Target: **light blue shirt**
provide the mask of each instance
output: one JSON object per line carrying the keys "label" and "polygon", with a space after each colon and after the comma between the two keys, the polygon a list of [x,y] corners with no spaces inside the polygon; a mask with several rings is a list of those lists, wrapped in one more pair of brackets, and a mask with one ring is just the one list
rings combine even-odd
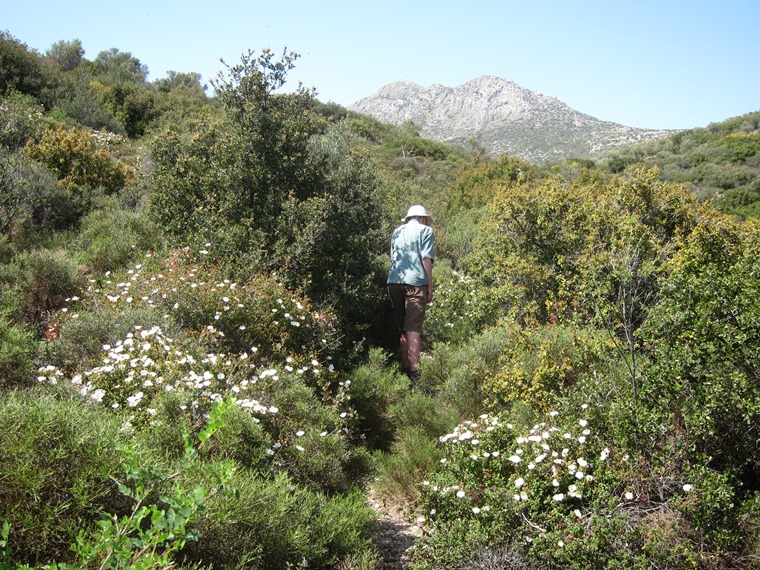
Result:
{"label": "light blue shirt", "polygon": [[418,286],[427,285],[427,276],[424,269],[423,262],[425,258],[434,259],[434,233],[432,229],[415,219],[410,219],[408,222],[398,227],[392,234],[390,252],[391,266],[386,283],[405,284]]}

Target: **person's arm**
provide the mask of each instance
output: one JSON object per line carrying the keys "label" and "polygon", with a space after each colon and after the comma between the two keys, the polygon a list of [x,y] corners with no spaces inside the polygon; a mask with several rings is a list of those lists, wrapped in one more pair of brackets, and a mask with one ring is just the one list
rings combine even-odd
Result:
{"label": "person's arm", "polygon": [[427,303],[431,303],[433,296],[433,277],[432,275],[433,259],[427,257],[423,259],[423,265],[427,279]]}

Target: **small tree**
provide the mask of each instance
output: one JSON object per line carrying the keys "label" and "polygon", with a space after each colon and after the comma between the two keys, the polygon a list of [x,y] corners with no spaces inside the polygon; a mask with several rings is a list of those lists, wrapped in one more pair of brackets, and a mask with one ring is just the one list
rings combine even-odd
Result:
{"label": "small tree", "polygon": [[66,72],[74,70],[82,63],[85,51],[83,47],[82,42],[78,39],[69,42],[62,40],[55,43],[50,47],[46,53],[47,57],[55,62],[59,66],[61,70]]}

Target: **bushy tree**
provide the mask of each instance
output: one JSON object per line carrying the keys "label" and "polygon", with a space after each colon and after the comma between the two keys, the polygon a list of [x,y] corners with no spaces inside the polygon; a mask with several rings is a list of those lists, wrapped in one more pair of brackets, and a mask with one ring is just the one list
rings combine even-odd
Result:
{"label": "bushy tree", "polygon": [[37,139],[43,131],[46,123],[44,115],[44,109],[31,97],[16,93],[5,99],[0,99],[0,145],[12,151],[22,148],[28,141]]}
{"label": "bushy tree", "polygon": [[83,61],[85,51],[81,42],[78,38],[71,41],[61,40],[53,44],[47,51],[45,55],[56,63],[62,71],[67,72],[76,69]]}
{"label": "bushy tree", "polygon": [[90,84],[91,90],[95,93],[102,106],[112,114],[131,138],[138,138],[144,135],[150,125],[158,116],[155,110],[155,100],[154,95],[148,85],[124,81],[112,84],[105,84],[99,81],[95,81]]}
{"label": "bushy tree", "polygon": [[177,132],[161,133],[154,148],[156,194],[154,202],[158,216],[176,236],[199,232],[218,243],[222,233],[225,241],[236,240],[238,250],[270,250],[276,239],[276,227],[285,202],[290,198],[301,200],[311,195],[314,182],[306,168],[308,138],[317,131],[317,118],[309,112],[311,94],[302,89],[292,94],[276,94],[276,90],[284,85],[287,71],[293,67],[294,54],[286,54],[282,61],[275,61],[272,52],[265,50],[258,59],[250,52],[242,57],[242,63],[228,68],[229,77],[222,74],[213,83],[226,112],[225,122],[202,118],[195,128],[195,135],[186,140]]}
{"label": "bushy tree", "polygon": [[642,170],[602,183],[569,182],[561,178],[552,178],[541,184],[505,184],[492,202],[492,216],[481,235],[477,250],[465,261],[469,272],[500,292],[507,310],[524,320],[536,320],[542,324],[562,317],[617,326],[610,320],[611,310],[617,317],[640,322],[642,308],[655,300],[653,271],[668,254],[677,235],[689,232],[699,214],[698,202],[684,188],[663,183],[656,172]]}
{"label": "bushy tree", "polygon": [[44,104],[49,104],[51,91],[55,84],[56,79],[54,74],[40,55],[5,31],[0,31],[0,95],[6,96],[15,91],[32,96]]}
{"label": "bushy tree", "polygon": [[661,300],[653,310],[644,330],[652,361],[643,390],[644,401],[659,415],[664,414],[668,432],[681,433],[686,439],[684,448],[691,450],[691,461],[729,475],[739,496],[755,489],[760,478],[760,389],[758,383],[760,355],[760,227],[755,223],[736,223],[727,218],[713,216],[704,218],[691,235],[685,238],[681,249],[663,268],[666,273]]}
{"label": "bushy tree", "polygon": [[198,243],[212,242],[222,264],[234,262],[236,271],[253,267],[277,272],[290,287],[301,288],[318,303],[335,307],[345,318],[344,323],[359,330],[366,328],[367,307],[377,307],[379,296],[373,260],[381,252],[378,230],[381,210],[376,199],[378,187],[374,173],[365,157],[353,151],[346,130],[338,127],[326,133],[326,121],[312,111],[313,93],[301,87],[289,94],[276,93],[285,83],[287,73],[293,66],[297,54],[285,53],[279,61],[266,49],[256,58],[251,51],[242,57],[242,62],[218,77],[214,85],[225,111],[223,118],[200,117],[191,137],[174,130],[160,134],[154,146],[154,211],[163,226],[174,235]]}
{"label": "bushy tree", "polygon": [[111,194],[121,189],[133,175],[128,167],[112,158],[106,149],[98,143],[95,133],[74,127],[70,128],[59,126],[47,130],[37,142],[27,145],[26,152],[31,159],[44,164],[55,173],[62,185],[73,192],[101,187],[106,193]]}
{"label": "bushy tree", "polygon": [[83,126],[120,134],[126,134],[124,126],[105,105],[103,98],[98,96],[98,82],[93,81],[91,76],[78,70],[64,76],[55,94],[55,106],[50,113],[60,119],[73,121]]}
{"label": "bushy tree", "polygon": [[108,84],[133,83],[144,83],[147,77],[149,72],[148,68],[129,52],[123,52],[116,48],[112,48],[100,52],[92,63],[95,74]]}
{"label": "bushy tree", "polygon": [[165,78],[157,79],[154,83],[158,90],[164,92],[170,92],[176,89],[183,88],[194,91],[200,96],[205,96],[206,86],[202,84],[202,76],[198,73],[185,73],[173,71],[168,71]]}
{"label": "bushy tree", "polygon": [[22,155],[18,153],[8,153],[0,148],[0,235],[4,235],[10,238],[21,231],[24,225],[33,226],[40,217],[47,218],[45,212],[56,205],[61,194],[54,177],[40,165],[30,162]]}

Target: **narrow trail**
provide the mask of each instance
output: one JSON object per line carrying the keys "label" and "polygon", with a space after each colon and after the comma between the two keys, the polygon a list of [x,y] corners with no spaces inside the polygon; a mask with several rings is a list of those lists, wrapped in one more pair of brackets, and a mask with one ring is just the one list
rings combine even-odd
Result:
{"label": "narrow trail", "polygon": [[371,491],[368,498],[369,505],[378,513],[376,527],[372,536],[380,556],[380,560],[376,570],[401,570],[407,567],[413,547],[423,535],[423,529],[416,524],[410,523],[404,513],[401,505],[394,505],[390,504]]}

